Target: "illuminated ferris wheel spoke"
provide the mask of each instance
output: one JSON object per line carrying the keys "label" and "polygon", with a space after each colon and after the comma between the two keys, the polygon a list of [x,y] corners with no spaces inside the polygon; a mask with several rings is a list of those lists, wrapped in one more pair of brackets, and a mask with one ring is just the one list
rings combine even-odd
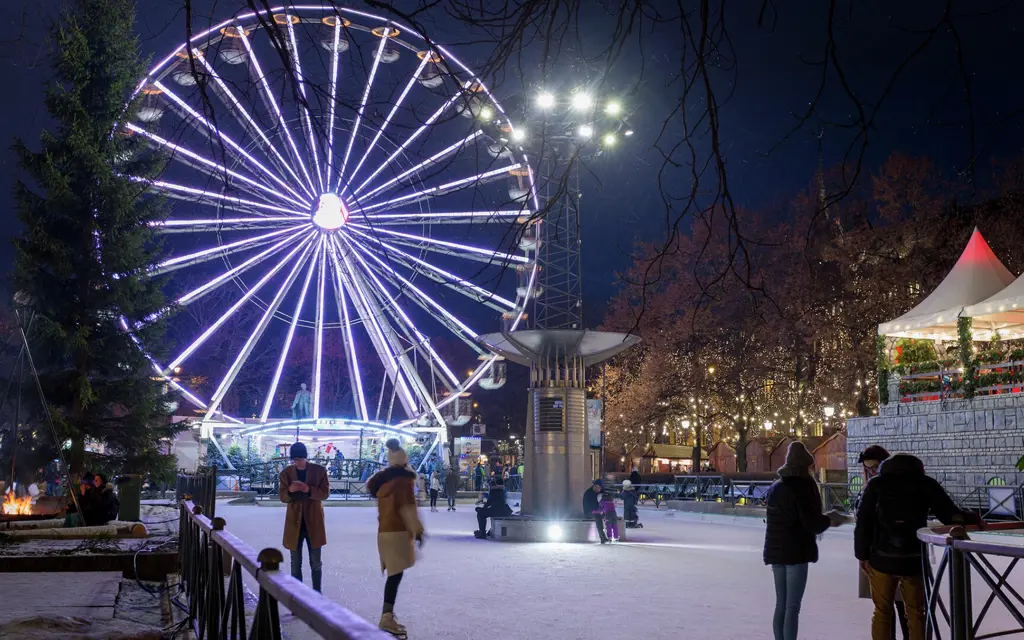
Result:
{"label": "illuminated ferris wheel spoke", "polygon": [[314,419],[319,419],[320,409],[320,393],[323,353],[324,313],[325,307],[324,302],[327,264],[326,259],[326,236],[321,236],[317,251],[319,266],[316,308],[314,351],[313,388],[313,398],[312,415]]}
{"label": "illuminated ferris wheel spoke", "polygon": [[165,373],[172,371],[179,366],[189,357],[232,316],[254,296],[268,282],[302,249],[309,245],[312,240],[311,236],[294,248],[281,260],[277,263],[255,284],[247,290],[239,299],[176,358],[167,366]]}
{"label": "illuminated ferris wheel spoke", "polygon": [[[456,94],[449,99],[439,108],[394,151],[382,164],[377,167],[371,175],[352,192],[352,196],[357,196],[370,182],[403,153],[405,149],[425,131],[453,105],[456,101],[462,97],[461,94]],[[472,81],[468,81],[463,84],[463,89],[467,88],[471,85]]]}
{"label": "illuminated ferris wheel spoke", "polygon": [[395,204],[414,202],[446,194],[460,189],[468,185],[478,186],[493,180],[507,176],[509,171],[517,169],[522,165],[516,164],[488,171],[472,176],[460,179],[424,189],[402,196],[381,202],[362,206],[361,210],[364,214],[377,210],[387,210]]}
{"label": "illuminated ferris wheel spoke", "polygon": [[217,411],[227,392],[256,345],[262,337],[270,322],[276,313],[287,292],[293,284],[303,265],[303,258],[307,257],[313,245],[308,245],[299,260],[297,260],[283,283],[267,307],[256,326],[252,331],[223,379],[212,397],[204,419],[209,420]]}
{"label": "illuminated ferris wheel spoke", "polygon": [[326,160],[326,177],[327,191],[332,191],[333,175],[334,147],[334,129],[336,115],[338,75],[340,52],[340,37],[342,25],[342,19],[335,18],[332,52],[331,75],[329,90],[327,139]]}
{"label": "illuminated ferris wheel spoke", "polygon": [[478,334],[423,291],[417,287],[408,279],[401,275],[375,254],[352,242],[346,241],[348,246],[368,257],[376,264],[375,269],[387,279],[392,281],[399,289],[416,293],[414,300],[419,299],[434,310],[427,309],[429,313],[437,319],[444,318],[447,322],[441,321],[444,325],[449,327],[455,334],[461,337],[479,353],[484,353],[483,349],[476,344],[476,339]]}
{"label": "illuminated ferris wheel spoke", "polygon": [[532,212],[527,210],[505,210],[507,211],[449,212],[395,213],[376,214],[364,218],[375,226],[391,226],[435,224],[496,224],[509,225],[520,218],[528,218],[532,216]]}
{"label": "illuminated ferris wheel spoke", "polygon": [[482,135],[482,131],[478,129],[461,140],[437,152],[431,156],[406,170],[370,191],[360,198],[366,200],[383,191],[393,185],[398,184],[407,178],[417,175],[420,171],[436,164],[440,161],[457,152],[469,146],[469,144]]}
{"label": "illuminated ferris wheel spoke", "polygon": [[312,154],[313,164],[316,171],[319,186],[321,191],[326,191],[324,179],[318,156],[318,144],[313,130],[305,84],[305,79],[303,74],[293,21],[287,20],[287,26],[290,44],[289,53],[294,73],[293,80],[297,84],[301,99],[300,112],[307,135],[307,146]]}
{"label": "illuminated ferris wheel spoke", "polygon": [[310,260],[302,288],[294,310],[273,377],[260,416],[260,423],[266,423],[279,385],[298,323],[306,298],[313,274],[317,265],[316,261]]}
{"label": "illuminated ferris wheel spoke", "polygon": [[[391,121],[400,108],[409,92],[418,81],[423,70],[430,60],[430,56],[424,56],[417,68],[399,96],[371,141],[367,146],[361,158],[350,174],[346,177],[346,183],[350,183],[354,181],[360,170],[370,154],[377,146],[377,144]],[[382,38],[382,46],[386,39]]]}
{"label": "illuminated ferris wheel spoke", "polygon": [[[415,243],[410,245],[415,247],[447,254],[468,259],[476,259],[485,258],[484,262],[496,264],[523,263],[529,263],[529,258],[522,256],[465,245],[393,230],[385,228],[373,228],[368,226],[350,222],[346,227],[357,228],[366,231],[376,240],[375,234],[382,234]],[[400,240],[396,240],[396,244],[409,244]]]}
{"label": "illuminated ferris wheel spoke", "polygon": [[[246,190],[254,195],[269,194],[280,201],[291,203],[301,208],[306,208],[306,204],[296,200],[276,189],[247,176],[243,175],[205,157],[189,149],[171,142],[153,133],[131,123],[125,123],[127,129],[148,139],[150,145],[156,148],[170,149],[172,159],[192,167],[213,178],[222,179],[229,176],[247,185]],[[258,190],[263,193],[258,194],[252,189]]]}
{"label": "illuminated ferris wheel spoke", "polygon": [[[160,180],[150,181],[151,188],[168,196],[187,201],[205,204],[215,203],[224,208],[249,213],[254,213],[253,209],[270,211],[289,214],[298,219],[308,219],[308,214],[296,210],[231,196],[223,195],[205,190]],[[132,178],[136,182],[146,182],[141,178]]]}
{"label": "illuminated ferris wheel spoke", "polygon": [[258,236],[247,238],[205,249],[189,254],[172,258],[158,264],[149,271],[149,275],[154,276],[187,266],[191,266],[240,251],[246,250],[269,244],[273,239],[291,231],[299,234],[291,227],[277,230]]}
{"label": "illuminated ferris wheel spoke", "polygon": [[384,297],[387,304],[381,306],[396,319],[396,325],[403,326],[410,332],[409,341],[417,347],[432,366],[435,361],[443,374],[442,378],[454,388],[459,386],[459,381],[449,367],[431,345],[429,338],[419,331],[415,324],[402,308],[398,301],[388,292],[387,288],[361,256],[353,251],[353,256],[363,266],[363,271],[374,283],[373,291]]}
{"label": "illuminated ferris wheel spoke", "polygon": [[411,271],[432,279],[478,302],[486,305],[500,312],[515,310],[515,303],[505,298],[411,254],[405,252],[393,245],[354,230],[349,231],[354,234],[376,243],[386,250],[390,262],[401,264]]}
{"label": "illuminated ferris wheel spoke", "polygon": [[198,287],[179,297],[176,302],[179,305],[187,305],[196,301],[247,270],[278,252],[288,245],[296,241],[304,234],[308,235],[308,231],[300,230],[273,245]]}
{"label": "illuminated ferris wheel spoke", "polygon": [[390,27],[385,25],[384,34],[380,38],[380,42],[376,51],[366,85],[357,110],[355,120],[351,130],[350,138],[339,171],[339,187],[348,187],[345,178],[345,172],[362,120],[365,108],[368,101],[384,50],[389,38],[388,34]]}
{"label": "illuminated ferris wheel spoke", "polygon": [[234,231],[286,226],[295,228],[297,218],[293,216],[284,216],[282,217],[259,217],[211,219],[188,219],[156,221],[152,225],[156,231],[163,233],[209,232],[213,230]]}
{"label": "illuminated ferris wheel spoke", "polygon": [[205,68],[209,76],[215,83],[218,91],[214,91],[226,104],[229,108],[229,112],[238,120],[243,129],[249,132],[254,132],[265,145],[265,151],[269,151],[278,167],[290,174],[301,189],[311,198],[316,197],[311,190],[307,190],[307,186],[300,178],[285,158],[265,133],[262,126],[257,122],[253,118],[236,97],[227,84],[213,66],[207,61],[205,55],[198,58]]}
{"label": "illuminated ferris wheel spoke", "polygon": [[259,80],[259,84],[263,91],[264,102],[277,118],[278,126],[288,144],[295,162],[293,166],[297,166],[302,172],[308,186],[310,195],[317,191],[312,180],[288,126],[285,122],[282,111],[274,97],[268,82],[264,74],[255,52],[243,28],[237,27],[239,34],[248,54],[248,58],[252,65],[252,69]]}
{"label": "illuminated ferris wheel spoke", "polygon": [[353,393],[354,408],[358,419],[363,420],[368,419],[368,415],[361,373],[352,328],[352,320],[350,316],[345,288],[341,278],[341,268],[337,253],[338,247],[334,241],[328,245],[328,252],[332,266],[332,280],[339,317],[342,321],[342,336],[348,362],[347,362],[350,378],[354,386]]}
{"label": "illuminated ferris wheel spoke", "polygon": [[382,313],[375,309],[368,296],[361,288],[356,274],[347,255],[341,250],[341,257],[345,267],[339,272],[343,282],[366,328],[376,352],[395,389],[400,401],[408,415],[416,415],[418,411],[417,403],[410,390],[405,378],[405,373],[400,367],[397,353],[393,350],[387,337],[387,333],[382,326],[386,321]]}
{"label": "illuminated ferris wheel spoke", "polygon": [[205,134],[211,139],[222,144],[221,149],[231,149],[240,161],[245,162],[259,170],[260,173],[309,207],[312,201],[301,195],[287,182],[249,153],[237,142],[230,136],[222,132],[205,117],[189,105],[161,82],[157,81],[153,85],[162,91],[161,95],[171,99],[173,103],[183,114],[183,119]]}

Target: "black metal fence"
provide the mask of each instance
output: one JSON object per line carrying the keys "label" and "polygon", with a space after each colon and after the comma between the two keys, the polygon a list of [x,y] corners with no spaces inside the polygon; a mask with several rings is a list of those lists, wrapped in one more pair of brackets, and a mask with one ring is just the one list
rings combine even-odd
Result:
{"label": "black metal fence", "polygon": [[176,478],[175,491],[175,498],[177,505],[187,500],[200,507],[211,518],[215,516],[217,481],[217,466],[200,469],[195,472],[189,472],[179,471]]}
{"label": "black metal fence", "polygon": [[[1008,522],[986,525],[986,530],[997,535],[976,537],[988,539],[970,539],[970,532],[978,532],[976,527],[941,527],[919,530],[918,537],[922,542],[942,550],[936,566],[932,566],[930,553],[922,553],[928,638],[956,640],[969,640],[1024,635],[1024,598],[1011,584],[1010,578],[1013,570],[1024,556],[1024,546],[999,541],[999,532],[1024,533],[1024,522]],[[978,609],[979,595],[984,595],[984,602]],[[980,587],[981,592],[974,592],[974,586]]]}
{"label": "black metal fence", "polygon": [[[180,503],[179,571],[181,579],[180,598],[183,594],[189,623],[199,640],[280,640],[282,636],[279,606],[283,606],[321,637],[342,640],[394,640],[391,636],[282,571],[283,555],[277,548],[267,548],[257,552],[227,531],[225,519],[205,516],[202,508],[188,500]],[[246,574],[258,584],[259,590],[256,608],[250,617],[245,610],[245,586],[243,582]]]}
{"label": "black metal fence", "polygon": [[[221,470],[218,474],[218,488],[223,491],[239,490],[256,492],[256,499],[278,500],[279,475],[283,469],[290,464],[290,458],[282,457],[248,465],[242,465],[233,470]],[[310,462],[323,466],[327,469],[331,487],[330,499],[366,499],[368,495],[365,488],[366,481],[384,466],[380,463],[370,460],[323,458],[311,458]]]}

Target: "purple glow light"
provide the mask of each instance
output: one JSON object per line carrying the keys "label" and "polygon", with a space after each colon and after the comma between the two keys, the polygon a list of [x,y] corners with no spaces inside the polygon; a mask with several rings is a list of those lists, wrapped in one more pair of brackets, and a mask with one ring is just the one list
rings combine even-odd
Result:
{"label": "purple glow light", "polygon": [[[277,117],[279,126],[283,131],[293,153],[294,157],[306,180],[312,194],[316,189],[301,157],[295,142],[285,122],[280,108],[275,100],[265,76],[262,71],[254,51],[242,27],[237,27],[238,31],[247,51],[249,59],[264,91],[265,100],[271,107]],[[291,20],[288,25],[291,26]]]}
{"label": "purple glow light", "polygon": [[444,157],[466,145],[482,135],[482,131],[478,129],[463,139],[438,152],[414,166],[410,168],[367,193],[362,199],[365,200],[379,193],[391,185],[396,183],[413,174],[433,164]]}
{"label": "purple glow light", "polygon": [[201,231],[205,227],[238,226],[239,230],[266,225],[277,226],[284,222],[294,227],[299,219],[292,216],[284,216],[280,217],[260,217],[240,218],[206,219],[167,220],[151,222],[150,226],[159,229],[185,227],[184,231],[196,230]]}
{"label": "purple glow light", "polygon": [[319,256],[319,267],[315,329],[316,335],[314,343],[313,401],[313,419],[319,418],[320,392],[322,367],[323,349],[324,315],[324,307],[326,272],[326,236],[321,234],[318,250]]}
{"label": "purple glow light", "polygon": [[313,233],[311,236],[294,248],[280,261],[259,281],[245,292],[243,296],[222,315],[209,327],[173,361],[167,366],[166,371],[172,371],[175,367],[179,366],[233,315],[239,309],[246,303],[274,276],[294,257],[296,253],[311,242]]}
{"label": "purple glow light", "polygon": [[334,276],[333,281],[335,289],[336,300],[339,308],[339,314],[343,321],[344,343],[350,360],[349,365],[350,374],[353,378],[355,387],[355,408],[359,419],[366,419],[368,415],[359,365],[345,292],[341,277],[341,267],[338,260],[336,244],[332,242],[328,247],[331,259],[334,266]]}
{"label": "purple glow light", "polygon": [[[365,108],[371,92],[373,83],[378,69],[383,51],[389,39],[386,34],[381,37],[361,100],[352,129],[350,139],[346,149],[341,167],[339,171],[339,188],[349,188],[344,176],[353,146],[358,133]],[[385,31],[390,27],[385,26]]]}
{"label": "purple glow light", "polygon": [[176,154],[180,154],[210,167],[217,173],[207,173],[213,177],[221,177],[226,174],[278,198],[304,208],[307,204],[294,199],[279,191],[253,179],[233,171],[186,148],[171,142],[157,135],[131,123],[127,123],[126,127],[128,130],[148,138],[160,146],[170,149]]}
{"label": "purple glow light", "polygon": [[[306,186],[301,180],[298,175],[280,152],[264,132],[262,127],[254,120],[210,63],[209,63],[204,56],[199,58],[209,75],[217,84],[220,88],[220,92],[215,92],[220,96],[227,99],[230,103],[232,115],[240,115],[256,133],[277,159],[281,167],[291,175],[303,190],[306,190]],[[313,191],[306,191],[308,196],[315,197]]]}
{"label": "purple glow light", "polygon": [[336,109],[337,76],[339,64],[339,48],[342,20],[337,19],[334,26],[334,40],[332,50],[332,68],[329,92],[330,96],[329,101],[328,146],[326,151],[327,159],[326,177],[328,191],[332,190],[333,178],[333,162],[334,150],[333,146]]}
{"label": "purple glow light", "polygon": [[251,332],[228,371],[213,395],[204,419],[209,420],[219,407],[225,395],[255,346],[262,336],[291,286],[296,278],[305,258],[309,255],[311,244],[295,263],[285,280],[265,310],[256,326]]}
{"label": "purple glow light", "polygon": [[303,104],[299,106],[308,137],[308,146],[312,153],[314,166],[316,171],[321,192],[326,190],[323,176],[319,161],[316,141],[308,108],[308,101],[305,88],[304,75],[302,69],[293,22],[288,19],[287,24],[291,46],[290,52],[295,71],[295,78]]}
{"label": "purple glow light", "polygon": [[349,222],[347,226],[389,235],[419,242],[441,246],[456,250],[473,253],[485,256],[490,259],[499,258],[501,262],[515,262],[526,263],[530,260],[524,256],[518,256],[457,243],[449,242],[382,228],[375,229],[361,224]]}
{"label": "purple glow light", "polygon": [[310,206],[311,200],[306,200],[285,181],[250,154],[229,136],[223,133],[172,91],[165,85],[158,81],[154,81],[154,86],[162,91],[162,95],[169,97],[183,110],[189,114],[192,122],[202,123],[214,137],[233,149],[242,157],[261,170],[265,175],[304,203],[306,207]]}
{"label": "purple glow light", "polygon": [[231,196],[207,192],[204,190],[159,180],[148,181],[140,178],[132,177],[133,182],[147,183],[154,187],[168,191],[198,196],[200,200],[196,200],[188,198],[183,199],[200,202],[207,198],[217,201],[294,215],[297,218],[305,218],[309,215],[294,210]]}
{"label": "purple glow light", "polygon": [[363,213],[381,209],[387,210],[389,206],[403,202],[419,199],[432,194],[444,195],[448,190],[457,188],[464,185],[481,181],[500,175],[506,174],[510,171],[520,168],[521,164],[517,163],[506,167],[495,169],[472,176],[425,189],[383,202],[361,207]]}
{"label": "purple glow light", "polygon": [[168,268],[194,259],[219,253],[223,251],[257,243],[262,240],[267,240],[284,234],[290,231],[294,232],[293,228],[290,227],[277,230],[262,235],[251,238],[247,238],[230,243],[209,248],[187,255],[169,259],[159,264],[149,272],[152,275],[162,273]]}
{"label": "purple glow light", "polygon": [[282,349],[260,417],[262,423],[266,423],[279,384],[291,345],[316,265],[316,261],[310,260],[309,265],[302,289],[296,304],[292,318]]}
{"label": "purple glow light", "polygon": [[[429,60],[431,56],[424,56],[420,63],[385,119],[356,166],[348,178],[347,182],[353,182],[356,176],[381,137],[384,133],[388,125],[401,106],[407,95],[415,84]],[[386,39],[382,37],[382,47]]]}
{"label": "purple glow light", "polygon": [[[461,94],[457,94],[448,100],[428,118],[426,122],[422,125],[401,144],[395,152],[390,156],[356,189],[352,192],[353,196],[357,195],[381,172],[417,138],[453,104],[457,100],[461,97]],[[462,88],[464,89],[469,87],[472,81],[467,81]]]}
{"label": "purple glow light", "polygon": [[[473,291],[482,297],[502,303],[510,309],[515,309],[515,303],[493,292],[488,291],[469,281],[461,278],[443,269],[401,250],[390,244],[358,231],[352,230],[352,233],[376,243],[393,253],[408,259],[424,267]],[[417,271],[406,263],[407,268]],[[395,257],[391,259],[398,261]]]}

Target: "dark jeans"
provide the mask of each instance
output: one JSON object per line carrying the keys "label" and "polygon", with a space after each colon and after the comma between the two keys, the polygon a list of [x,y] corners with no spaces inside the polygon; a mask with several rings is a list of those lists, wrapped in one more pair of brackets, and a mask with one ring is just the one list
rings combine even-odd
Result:
{"label": "dark jeans", "polygon": [[797,640],[798,634],[798,622],[801,603],[808,577],[808,563],[790,565],[772,565],[775,585],[776,601],[773,622],[774,640]]}
{"label": "dark jeans", "polygon": [[607,542],[608,540],[605,530],[603,513],[593,513],[592,516],[595,522],[600,538],[602,542]]}
{"label": "dark jeans", "polygon": [[482,476],[474,476],[474,491],[478,491],[482,490],[483,480]]}
{"label": "dark jeans", "polygon": [[450,492],[447,496],[448,507],[454,509],[456,504],[456,492]]}
{"label": "dark jeans", "polygon": [[436,489],[430,489],[430,508],[436,508],[437,504],[438,497],[439,491]]}
{"label": "dark jeans", "polygon": [[478,530],[486,535],[487,521],[493,513],[491,509],[483,507],[476,507],[476,512],[478,524]]}
{"label": "dark jeans", "polygon": [[312,588],[320,593],[322,585],[322,566],[321,547],[313,550],[304,520],[301,524],[296,550],[290,551],[291,559],[291,575],[298,580],[302,582],[302,552],[303,542],[305,542],[309,553],[309,559],[311,572]]}

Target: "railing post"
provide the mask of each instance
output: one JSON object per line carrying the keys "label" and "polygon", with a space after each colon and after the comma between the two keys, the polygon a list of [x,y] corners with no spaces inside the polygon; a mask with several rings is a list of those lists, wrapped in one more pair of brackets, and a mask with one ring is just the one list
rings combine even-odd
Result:
{"label": "railing post", "polygon": [[968,539],[965,527],[958,526],[952,528],[948,534],[951,539],[950,546],[950,596],[951,640],[971,640],[973,623],[971,619],[970,592],[970,568],[964,553],[955,543]]}

